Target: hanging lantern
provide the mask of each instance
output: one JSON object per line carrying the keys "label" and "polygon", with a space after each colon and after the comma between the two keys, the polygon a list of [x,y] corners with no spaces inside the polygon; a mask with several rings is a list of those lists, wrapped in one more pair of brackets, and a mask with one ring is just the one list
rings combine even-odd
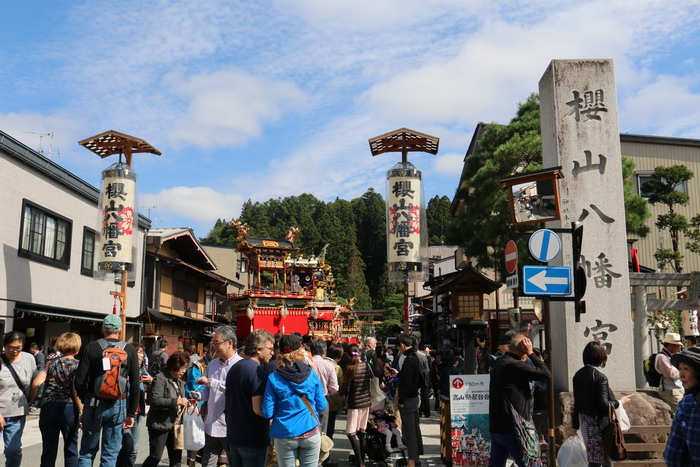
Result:
{"label": "hanging lantern", "polygon": [[388,273],[390,282],[419,281],[428,281],[427,252],[427,220],[425,214],[425,204],[422,183],[422,173],[409,162],[400,162],[387,172],[387,245]]}
{"label": "hanging lantern", "polygon": [[137,221],[136,198],[136,174],[129,165],[120,162],[111,165],[102,172],[102,187],[98,212],[99,216],[97,243],[96,247],[97,271],[102,272],[133,270],[133,239]]}
{"label": "hanging lantern", "polygon": [[247,317],[252,321],[255,313],[252,304],[249,304],[247,310]]}
{"label": "hanging lantern", "polygon": [[319,314],[318,310],[314,305],[311,310],[311,315],[313,319],[317,319]]}
{"label": "hanging lantern", "polygon": [[282,306],[280,309],[280,314],[281,318],[286,318],[286,317],[288,314],[288,310],[285,302],[283,302]]}

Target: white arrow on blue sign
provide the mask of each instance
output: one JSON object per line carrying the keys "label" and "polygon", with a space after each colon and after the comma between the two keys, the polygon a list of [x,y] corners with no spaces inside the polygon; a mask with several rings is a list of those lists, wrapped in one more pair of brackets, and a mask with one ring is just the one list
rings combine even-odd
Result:
{"label": "white arrow on blue sign", "polygon": [[561,240],[556,233],[548,229],[540,229],[533,233],[530,238],[528,245],[531,255],[537,260],[543,262],[548,262],[554,260],[561,250]]}
{"label": "white arrow on blue sign", "polygon": [[523,266],[523,293],[527,295],[570,295],[572,292],[572,267],[560,266],[553,267],[547,266]]}

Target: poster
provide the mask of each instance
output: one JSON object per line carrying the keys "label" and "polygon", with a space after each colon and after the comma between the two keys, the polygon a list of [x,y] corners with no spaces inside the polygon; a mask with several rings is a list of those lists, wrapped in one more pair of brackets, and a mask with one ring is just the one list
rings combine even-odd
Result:
{"label": "poster", "polygon": [[489,428],[489,375],[458,375],[450,377],[451,438],[452,442],[452,467],[479,466],[487,466],[489,462],[490,446],[491,442]]}

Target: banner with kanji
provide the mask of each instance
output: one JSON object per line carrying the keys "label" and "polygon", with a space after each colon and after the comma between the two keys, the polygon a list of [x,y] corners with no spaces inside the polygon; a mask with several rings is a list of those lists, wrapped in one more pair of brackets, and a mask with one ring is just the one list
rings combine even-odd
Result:
{"label": "banner with kanji", "polygon": [[407,279],[411,281],[422,281],[427,280],[426,254],[427,246],[427,220],[425,216],[425,205],[422,186],[422,173],[409,163],[400,163],[387,172],[387,250],[389,279],[393,282],[401,282]]}
{"label": "banner with kanji", "polygon": [[131,270],[133,265],[132,251],[134,234],[137,229],[136,188],[136,175],[130,166],[120,162],[112,165],[102,172],[102,186],[99,209],[100,216],[96,256],[98,264],[97,271],[108,271]]}

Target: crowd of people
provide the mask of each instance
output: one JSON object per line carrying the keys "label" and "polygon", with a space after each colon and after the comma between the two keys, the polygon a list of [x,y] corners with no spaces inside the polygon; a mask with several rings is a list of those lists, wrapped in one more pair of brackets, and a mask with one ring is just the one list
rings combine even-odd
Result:
{"label": "crowd of people", "polygon": [[[239,348],[234,328],[225,324],[215,329],[205,355],[201,357],[194,346],[169,353],[167,344],[163,344],[147,358],[143,344],[120,341],[121,321],[116,315],[107,315],[101,325],[102,338],[85,344],[77,333],[61,333],[47,357],[39,346],[31,345],[30,352],[24,352],[26,337],[19,331],[4,334],[0,382],[0,422],[7,465],[20,466],[22,459],[22,435],[31,407],[40,407],[39,426],[42,436],[41,467],[56,465],[60,435],[63,439],[63,458],[66,466],[91,467],[98,457],[101,466],[135,466],[140,435],[146,430],[149,448],[142,465],[157,466],[166,452],[169,465],[194,464],[216,467],[224,463],[234,466],[263,467],[274,461],[279,467],[337,465],[323,440],[335,436],[337,414],[347,412],[346,434],[359,467],[368,460],[366,430],[373,428],[386,437],[382,444],[387,451],[406,450],[408,466],[415,466],[423,452],[420,416],[430,416],[429,389],[439,387],[442,357],[432,358],[413,336],[399,336],[396,349],[386,348],[370,336],[361,345],[333,343],[296,334],[274,335],[265,330],[253,330]],[[184,451],[177,433],[185,411],[201,413],[204,423],[204,447],[199,451]],[[379,407],[372,392],[374,384],[384,396]]]}
{"label": "crowd of people", "polygon": [[[274,336],[265,330],[253,330],[239,349],[234,329],[226,324],[215,329],[204,357],[192,347],[167,354],[167,345],[160,346],[147,363],[144,345],[120,341],[121,320],[115,315],[107,315],[102,324],[102,338],[84,345],[78,333],[62,333],[46,356],[37,344],[24,353],[26,336],[17,331],[5,333],[0,371],[0,422],[7,465],[22,465],[22,435],[31,406],[40,407],[39,426],[42,437],[41,467],[55,465],[61,435],[65,466],[92,466],[99,452],[101,466],[134,466],[137,459],[139,434],[145,417],[149,452],[142,465],[157,466],[166,450],[170,465],[180,465],[185,455],[188,466],[218,467],[223,462],[234,466],[263,467],[275,462],[279,467],[337,465],[323,440],[334,437],[337,415],[344,410],[347,414],[345,431],[358,466],[366,465],[368,428],[383,434],[386,451],[404,450],[408,466],[415,466],[423,452],[420,417],[430,415],[430,388],[436,396],[449,394],[449,376],[463,373],[463,360],[453,351],[429,353],[414,336],[400,335],[395,349],[386,348],[370,336],[361,345],[332,343],[295,334]],[[532,465],[526,432],[535,411],[535,392],[550,380],[550,369],[525,334],[515,334],[500,342],[498,354],[488,354],[482,340],[477,342],[490,377],[489,426],[491,441],[489,466],[505,466],[509,457],[519,466]],[[683,350],[679,334],[667,333],[653,364],[662,377],[658,395],[672,407],[674,418],[664,457],[669,466],[700,465],[700,349],[693,347]],[[610,410],[628,404],[632,396],[616,397],[603,371],[609,355],[602,344],[593,340],[583,348],[581,369],[573,376],[573,430],[582,434],[589,466],[601,466],[609,461],[602,436],[609,422]],[[204,448],[200,451],[183,452],[176,431],[185,410],[200,412],[204,422]],[[374,384],[385,394],[380,408],[376,407]]]}
{"label": "crowd of people", "polygon": [[[525,334],[516,334],[499,342],[499,352],[492,356],[484,350],[484,360],[488,362],[490,375],[489,400],[489,419],[491,442],[489,465],[493,467],[504,467],[510,457],[518,467],[530,465],[540,456],[537,437],[528,436],[528,425],[532,426],[537,385],[550,379],[550,370]],[[668,332],[662,341],[663,347],[653,363],[663,378],[659,388],[659,397],[668,403],[674,416],[668,441],[663,455],[667,465],[674,467],[689,466],[700,466],[700,348],[694,346],[683,351],[680,335]],[[610,457],[605,448],[604,433],[610,422],[611,411],[628,404],[633,396],[616,397],[603,370],[608,359],[605,347],[597,341],[590,341],[582,351],[582,366],[573,377],[574,403],[572,417],[573,434],[580,433],[585,445],[585,454],[590,467],[609,465]],[[478,342],[479,347],[484,348],[483,342]]]}

